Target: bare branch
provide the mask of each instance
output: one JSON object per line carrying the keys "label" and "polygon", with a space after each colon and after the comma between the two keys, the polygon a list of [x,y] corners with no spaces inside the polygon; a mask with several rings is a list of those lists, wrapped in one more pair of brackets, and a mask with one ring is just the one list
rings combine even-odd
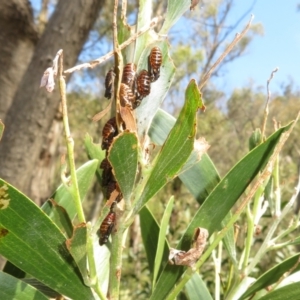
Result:
{"label": "bare branch", "polygon": [[[76,71],[80,70],[84,68],[93,68],[99,64],[100,64],[112,57],[114,54],[114,50],[109,52],[105,55],[101,57],[86,63],[81,64],[71,68],[64,71],[64,73],[72,73]],[[160,21],[164,18],[162,17],[156,17],[151,20],[151,21],[149,25],[145,26],[126,41],[120,45],[119,44],[119,49],[122,50],[132,43],[133,42],[140,36],[149,30],[155,27],[158,23]]]}
{"label": "bare branch", "polygon": [[127,9],[127,0],[122,0],[122,6],[121,15],[121,19],[125,25],[127,23],[126,19]]}
{"label": "bare branch", "polygon": [[277,66],[271,73],[271,74],[268,80],[267,81],[267,99],[265,108],[264,113],[264,115],[262,129],[261,135],[263,139],[264,135],[264,134],[266,126],[267,119],[269,112],[269,103],[271,95],[270,88],[269,90],[269,85],[274,76],[274,75],[279,69]]}
{"label": "bare branch", "polygon": [[242,38],[246,33],[250,27],[251,23],[253,19],[253,15],[252,14],[250,20],[242,32],[237,34],[236,35],[234,39],[225,50],[217,60],[212,66],[209,71],[205,74],[199,84],[199,89],[201,90],[202,88],[206,83],[210,77],[212,73],[216,68],[222,61],[233,48]]}

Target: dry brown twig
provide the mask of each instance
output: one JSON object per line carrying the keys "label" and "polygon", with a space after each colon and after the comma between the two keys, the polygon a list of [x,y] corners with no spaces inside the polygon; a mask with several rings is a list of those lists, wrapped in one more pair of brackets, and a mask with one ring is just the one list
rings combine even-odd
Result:
{"label": "dry brown twig", "polygon": [[274,76],[274,75],[279,69],[277,66],[271,73],[271,74],[268,80],[267,81],[267,99],[264,111],[264,115],[262,127],[261,134],[262,139],[264,139],[264,134],[266,126],[267,119],[269,112],[269,105],[271,94],[269,87],[270,83]]}
{"label": "dry brown twig", "polygon": [[58,70],[58,62],[59,58],[63,51],[61,48],[57,53],[54,59],[53,58],[53,63],[52,67],[47,68],[44,73],[41,79],[40,87],[45,87],[47,91],[51,93],[54,89],[55,85],[55,77],[57,76]]}
{"label": "dry brown twig", "polygon": [[207,229],[199,227],[195,230],[193,241],[193,245],[192,247],[188,252],[176,249],[170,248],[169,261],[170,264],[180,265],[184,265],[188,266],[193,267],[198,260],[202,254],[206,245],[207,239],[209,234],[207,230]]}
{"label": "dry brown twig", "polygon": [[[93,68],[99,64],[100,64],[107,60],[113,56],[115,52],[116,51],[112,50],[105,55],[101,57],[86,63],[81,64],[71,68],[64,71],[65,74],[69,73],[73,73],[74,71],[78,71],[84,68]],[[126,41],[119,45],[119,50],[121,51],[133,42],[140,36],[145,33],[149,30],[155,27],[158,23],[160,21],[164,18],[162,17],[156,17],[151,20],[151,21],[149,25],[145,26]]]}
{"label": "dry brown twig", "polygon": [[122,20],[124,25],[126,24],[127,26],[127,21],[126,17],[127,13],[127,0],[122,0],[122,4],[121,15],[121,20]]}
{"label": "dry brown twig", "polygon": [[203,77],[200,82],[199,85],[199,87],[200,91],[207,82],[211,76],[213,72],[216,68],[222,61],[231,51],[236,44],[244,37],[246,33],[249,29],[251,25],[252,21],[254,17],[252,14],[250,20],[248,23],[241,33],[237,33],[234,39],[228,46],[225,50],[217,60]]}

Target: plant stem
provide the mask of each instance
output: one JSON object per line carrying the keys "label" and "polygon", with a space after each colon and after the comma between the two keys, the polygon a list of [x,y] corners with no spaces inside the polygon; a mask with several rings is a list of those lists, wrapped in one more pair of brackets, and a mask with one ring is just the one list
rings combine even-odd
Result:
{"label": "plant stem", "polygon": [[281,195],[280,189],[279,176],[279,155],[276,160],[274,165],[273,176],[274,187],[275,203],[275,209],[274,216],[276,217],[280,216],[281,212],[280,213],[281,207],[281,199],[280,195]]}
{"label": "plant stem", "polygon": [[274,76],[275,72],[279,71],[278,70],[278,68],[275,68],[271,73],[270,77],[267,82],[267,99],[264,111],[264,115],[262,127],[261,132],[261,142],[263,142],[265,133],[266,126],[267,120],[269,113],[269,105],[271,94],[269,87],[270,83]]}
{"label": "plant stem", "polygon": [[243,257],[242,270],[244,270],[248,264],[248,261],[250,256],[251,246],[253,241],[254,225],[253,219],[253,215],[251,212],[249,204],[248,203],[246,211],[247,213],[247,235],[245,243],[244,253]]}
{"label": "plant stem", "polygon": [[[215,269],[215,300],[219,300],[220,298],[220,278],[221,270],[222,252],[222,247],[223,245],[222,240],[219,244],[218,249],[218,253],[215,249],[212,253]],[[216,251],[217,252],[217,256],[216,253]]]}
{"label": "plant stem", "polygon": [[[291,232],[295,230],[300,226],[299,219],[299,215],[298,215],[296,220],[294,220],[290,226],[284,231],[277,236],[273,239],[274,243],[278,240],[280,240],[291,233]],[[275,245],[274,247],[276,247]],[[273,250],[273,247],[272,248]]]}
{"label": "plant stem", "polygon": [[111,252],[110,263],[110,267],[109,284],[108,293],[109,299],[113,300],[114,299],[119,299],[120,280],[121,276],[122,264],[122,250],[123,252],[122,243],[122,239],[124,231],[122,228],[118,228],[118,230],[116,234],[112,236]]}
{"label": "plant stem", "polygon": [[295,202],[300,189],[300,178],[299,176],[298,183],[295,190],[296,190],[289,202],[287,203],[282,212],[281,215],[272,222],[272,225],[264,241],[259,250],[249,265],[246,269],[246,274],[249,274],[251,271],[256,265],[264,254],[270,247],[272,243],[271,239],[280,222],[281,222],[287,213],[292,209]]}
{"label": "plant stem", "polygon": [[[249,203],[247,206],[247,236],[245,244],[245,251],[242,266],[242,272],[243,274],[247,266],[249,261],[250,253],[253,241],[254,231],[256,225],[257,227],[261,214],[260,214],[262,207],[262,203],[263,199],[262,195],[264,191],[264,187],[265,185],[259,187],[255,194],[252,213],[251,212]],[[264,181],[267,182],[267,180]]]}
{"label": "plant stem", "polygon": [[[68,119],[67,105],[66,94],[66,86],[65,81],[62,75],[63,71],[63,52],[61,51],[59,62],[59,78],[60,92],[62,104],[63,121],[66,139],[69,165],[71,176],[71,180],[72,188],[69,189],[73,197],[74,204],[77,212],[78,218],[80,223],[86,223],[84,214],[82,206],[78,183],[77,179],[75,163],[74,156],[74,142],[71,136]],[[87,253],[89,268],[91,283],[91,285],[100,298],[100,299],[105,300],[106,298],[102,292],[98,282],[96,269],[94,255],[93,241],[91,233],[91,225],[87,223]]]}
{"label": "plant stem", "polygon": [[69,190],[71,190],[73,198],[74,203],[78,217],[80,223],[85,223],[85,218],[81,202],[77,178],[74,157],[74,141],[71,136],[68,119],[67,105],[66,92],[66,84],[62,74],[63,72],[63,52],[61,51],[59,62],[59,79],[60,93],[62,106],[63,122],[66,140],[69,165],[71,177],[71,183],[73,188]]}
{"label": "plant stem", "polygon": [[[122,243],[124,231],[123,227],[123,223],[124,215],[117,214],[116,223],[119,225],[116,234],[112,234],[111,254],[110,261],[110,273],[109,277],[108,298],[111,299],[119,299],[120,280],[121,276],[122,262],[122,254],[123,250]],[[120,104],[119,93],[123,68],[123,60],[121,52],[118,41],[117,15],[118,11],[118,0],[114,0],[113,23],[113,41],[115,60],[115,68],[116,76],[115,91],[116,89],[115,97],[116,101],[115,104],[116,114],[117,124],[119,128],[119,110]],[[127,209],[129,204],[125,200],[125,212]]]}
{"label": "plant stem", "polygon": [[97,275],[96,267],[95,262],[94,255],[93,236],[92,227],[90,222],[88,222],[87,225],[87,252],[89,268],[89,275],[91,283],[91,286],[97,294],[101,300],[106,300],[107,298],[106,297],[102,291],[100,285]]}

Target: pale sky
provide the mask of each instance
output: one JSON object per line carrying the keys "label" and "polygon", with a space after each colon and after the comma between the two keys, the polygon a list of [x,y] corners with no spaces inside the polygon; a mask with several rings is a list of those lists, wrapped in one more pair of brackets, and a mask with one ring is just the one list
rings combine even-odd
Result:
{"label": "pale sky", "polygon": [[[290,0],[286,1],[278,0],[257,0],[252,12],[255,15],[254,22],[261,22],[264,27],[264,36],[259,36],[254,39],[249,48],[246,55],[238,59],[226,67],[227,71],[226,76],[218,82],[219,87],[225,85],[229,92],[236,87],[242,87],[249,83],[249,80],[253,80],[256,85],[261,85],[265,86],[271,72],[275,67],[279,67],[279,71],[276,74],[271,84],[271,90],[275,91],[279,91],[281,82],[289,83],[289,78],[293,79],[295,86],[300,87],[300,12],[297,11],[297,5],[300,1],[298,0]],[[249,6],[252,1],[248,1],[236,0],[236,9],[237,15],[242,14],[246,7],[245,3],[249,2]]]}
{"label": "pale sky", "polygon": [[[275,67],[279,68],[271,84],[271,91],[278,92],[282,83],[288,83],[290,79],[293,79],[295,86],[300,88],[300,12],[297,11],[297,4],[300,4],[300,0],[257,0],[255,5],[251,13],[254,15],[254,22],[262,22],[264,29],[264,36],[257,36],[252,42],[244,56],[227,65],[224,77],[217,79],[213,79],[219,89],[225,91],[229,96],[234,88],[240,88],[252,82],[256,86],[264,86],[272,71]],[[236,0],[234,9],[231,15],[233,24],[251,5],[254,0]],[[241,31],[246,23],[250,18],[250,14],[241,24],[237,31]],[[34,0],[30,2],[37,9],[40,5],[40,1]]]}

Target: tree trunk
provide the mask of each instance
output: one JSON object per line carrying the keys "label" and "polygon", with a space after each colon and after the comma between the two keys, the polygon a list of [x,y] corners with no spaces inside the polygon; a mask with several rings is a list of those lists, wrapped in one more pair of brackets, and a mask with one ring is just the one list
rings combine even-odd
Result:
{"label": "tree trunk", "polygon": [[25,0],[14,0],[10,1],[0,1],[0,8],[0,60],[0,119],[4,118],[12,102],[15,93],[32,56],[36,42],[38,41],[38,36],[34,22],[32,9],[29,2]]}
{"label": "tree trunk", "polygon": [[46,68],[52,65],[52,60],[59,49],[64,49],[64,67],[68,68],[74,65],[85,41],[98,15],[99,11],[104,5],[104,0],[60,0],[41,38],[36,46],[30,63],[18,87],[11,106],[8,111],[4,121],[6,127],[3,138],[0,144],[0,176],[18,188],[26,194],[30,196],[30,192],[33,178],[39,164],[39,158],[46,149],[42,150],[57,110],[60,99],[59,98],[58,88],[51,94],[39,88],[41,78]]}

